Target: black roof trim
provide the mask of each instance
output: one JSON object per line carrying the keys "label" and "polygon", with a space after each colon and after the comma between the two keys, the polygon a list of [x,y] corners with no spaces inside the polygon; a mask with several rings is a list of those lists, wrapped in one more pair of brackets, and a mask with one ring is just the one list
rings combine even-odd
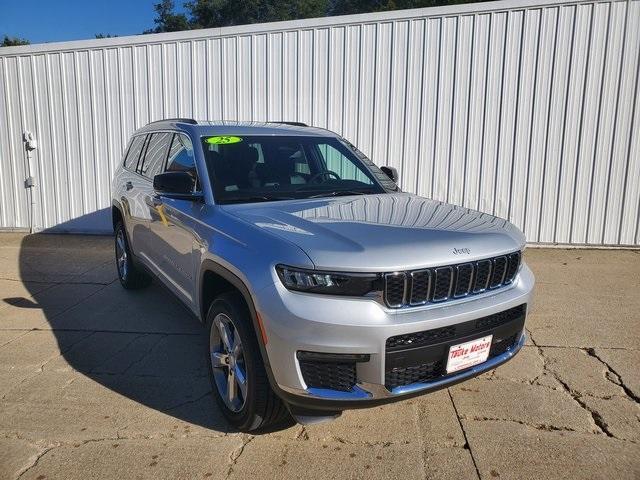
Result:
{"label": "black roof trim", "polygon": [[271,121],[266,123],[271,123],[288,125],[302,127],[308,127],[308,125],[302,122],[286,121]]}
{"label": "black roof trim", "polygon": [[195,120],[190,118],[167,118],[165,119],[157,120],[149,123],[146,125],[149,125],[166,122],[184,123],[193,124],[191,125],[196,125],[199,123]]}

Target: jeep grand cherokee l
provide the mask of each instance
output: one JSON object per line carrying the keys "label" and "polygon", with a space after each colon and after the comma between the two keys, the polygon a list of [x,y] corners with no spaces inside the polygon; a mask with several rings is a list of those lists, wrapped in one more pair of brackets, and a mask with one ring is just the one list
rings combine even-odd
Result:
{"label": "jeep grand cherokee l", "polygon": [[153,122],[134,133],[112,183],[116,262],[120,281],[125,288],[140,288],[155,276],[186,304],[208,329],[207,361],[215,399],[231,424],[243,431],[252,431],[291,418],[303,423],[336,417],[345,409],[365,407],[402,399],[442,388],[492,369],[513,357],[523,345],[525,318],[535,279],[523,261],[524,234],[504,219],[399,191],[395,168],[378,167],[346,140],[327,130],[290,123],[197,122],[186,118]]}

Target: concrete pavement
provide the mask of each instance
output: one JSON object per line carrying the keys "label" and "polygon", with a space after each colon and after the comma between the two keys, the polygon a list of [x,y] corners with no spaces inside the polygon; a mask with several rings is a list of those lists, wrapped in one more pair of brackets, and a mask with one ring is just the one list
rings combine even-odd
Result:
{"label": "concrete pavement", "polygon": [[208,383],[201,326],[172,296],[156,284],[140,292],[125,292],[117,281],[112,258],[112,238],[103,237],[0,234],[0,479],[109,478],[452,478],[461,479],[640,478],[640,251],[529,249],[525,257],[537,276],[536,306],[527,323],[530,341],[512,362],[478,378],[443,391],[383,407],[347,412],[335,422],[306,427],[297,425],[257,437],[232,431],[215,406]]}

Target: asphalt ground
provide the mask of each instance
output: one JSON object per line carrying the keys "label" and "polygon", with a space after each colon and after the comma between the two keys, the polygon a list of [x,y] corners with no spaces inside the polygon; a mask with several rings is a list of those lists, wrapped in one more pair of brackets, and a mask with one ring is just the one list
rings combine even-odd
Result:
{"label": "asphalt ground", "polygon": [[246,435],[229,428],[213,400],[207,374],[202,327],[173,296],[156,284],[142,291],[127,292],[118,283],[113,260],[112,237],[0,234],[0,479],[177,478],[367,478],[544,479],[549,478],[640,479],[640,252],[627,250],[527,249],[525,258],[537,276],[535,305],[527,321],[528,343],[510,363],[475,379],[435,393],[378,408],[350,411],[334,422],[305,427],[296,425],[263,435]]}

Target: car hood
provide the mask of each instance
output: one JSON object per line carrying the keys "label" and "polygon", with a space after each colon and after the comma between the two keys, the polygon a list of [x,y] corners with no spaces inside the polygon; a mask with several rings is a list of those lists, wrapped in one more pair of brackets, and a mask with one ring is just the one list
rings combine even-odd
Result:
{"label": "car hood", "polygon": [[224,206],[225,210],[260,229],[265,229],[299,246],[309,257],[318,269],[329,269],[351,271],[387,271],[404,270],[459,263],[499,255],[523,248],[525,241],[524,235],[508,221],[483,213],[406,193],[386,194],[272,202],[261,204],[237,204]]}

